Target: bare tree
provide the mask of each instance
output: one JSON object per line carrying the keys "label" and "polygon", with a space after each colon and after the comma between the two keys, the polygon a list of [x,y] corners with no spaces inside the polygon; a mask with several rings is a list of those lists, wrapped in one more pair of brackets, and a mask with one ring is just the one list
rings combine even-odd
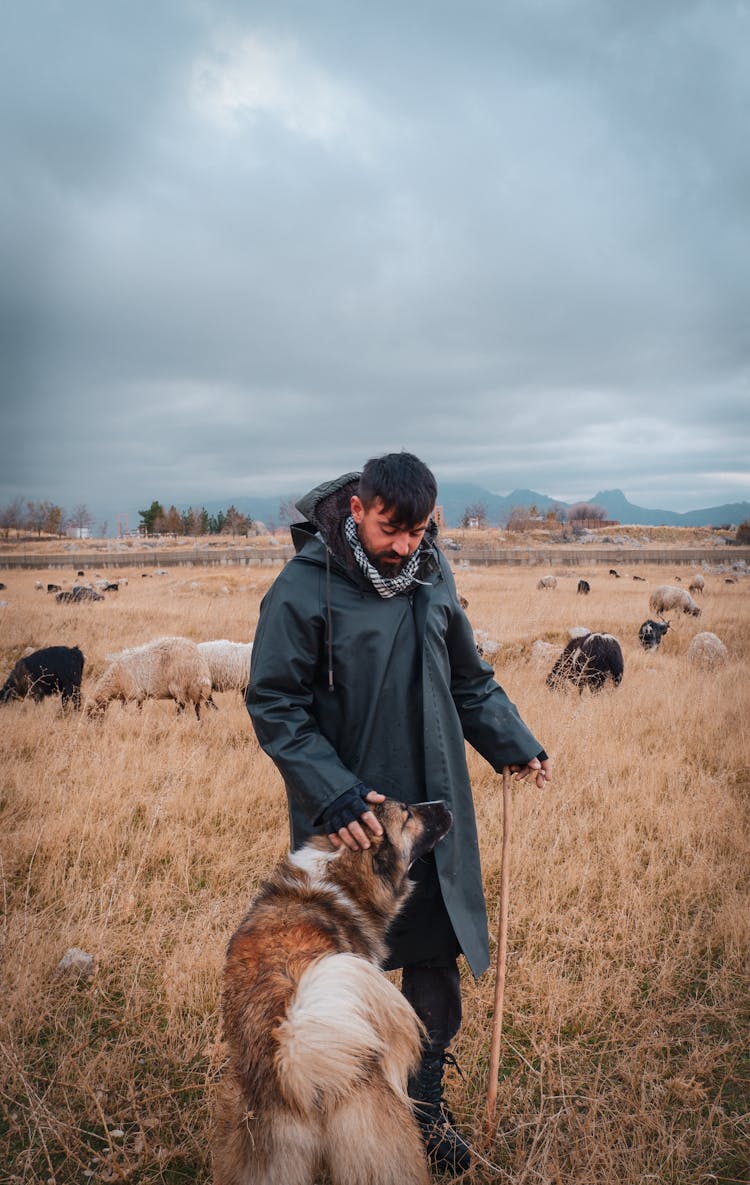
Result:
{"label": "bare tree", "polygon": [[72,511],[68,519],[68,526],[74,529],[80,537],[92,527],[94,519],[86,504],[78,504]]}
{"label": "bare tree", "polygon": [[575,504],[568,509],[567,516],[567,521],[571,523],[583,520],[591,520],[604,521],[607,517],[607,513],[605,509],[599,505],[594,503],[581,502]]}
{"label": "bare tree", "polygon": [[287,525],[300,520],[300,513],[296,506],[296,495],[281,502],[279,506],[279,519],[280,523]]}
{"label": "bare tree", "polygon": [[525,531],[530,528],[529,513],[526,507],[520,506],[513,506],[509,513],[507,523],[507,530],[518,534]]}
{"label": "bare tree", "polygon": [[485,504],[481,502],[477,502],[469,505],[466,507],[461,520],[461,526],[465,528],[472,527],[483,528],[487,526],[487,508]]}
{"label": "bare tree", "polygon": [[12,529],[18,532],[23,524],[25,511],[24,501],[21,497],[17,497],[0,510],[0,528],[3,532],[6,539],[8,539]]}

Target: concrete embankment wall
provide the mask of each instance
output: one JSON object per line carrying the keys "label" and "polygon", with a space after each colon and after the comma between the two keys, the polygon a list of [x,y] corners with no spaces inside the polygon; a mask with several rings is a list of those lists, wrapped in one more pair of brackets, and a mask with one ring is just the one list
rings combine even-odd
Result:
{"label": "concrete embankment wall", "polygon": [[[543,566],[548,568],[605,566],[626,568],[648,564],[697,567],[705,562],[712,566],[727,565],[740,561],[750,562],[750,547],[667,549],[652,550],[622,547],[599,548],[583,547],[486,548],[467,548],[446,553],[454,568],[469,564],[473,566]],[[65,569],[89,573],[93,570],[136,568],[140,569],[228,566],[280,566],[293,556],[292,546],[279,546],[274,548],[193,550],[187,551],[170,550],[141,552],[119,551],[98,551],[49,555],[0,555],[0,569]]]}

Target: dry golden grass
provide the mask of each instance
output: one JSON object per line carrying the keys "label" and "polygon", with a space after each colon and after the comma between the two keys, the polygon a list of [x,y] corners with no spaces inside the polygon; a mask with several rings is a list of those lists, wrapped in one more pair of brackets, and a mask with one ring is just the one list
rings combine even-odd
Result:
{"label": "dry golden grass", "polygon": [[[750,854],[749,832],[750,608],[747,585],[708,576],[702,619],[677,620],[658,652],[644,653],[636,643],[652,586],[671,581],[671,571],[639,567],[647,583],[611,579],[601,570],[559,573],[556,591],[536,591],[539,570],[515,568],[458,571],[473,623],[500,641],[496,674],[555,760],[555,780],[543,793],[523,786],[514,793],[509,949],[496,1137],[466,1181],[590,1185],[748,1181]],[[58,702],[12,704],[2,708],[0,838],[3,926],[0,1161],[8,1181],[208,1181],[211,1092],[222,1065],[218,1028],[219,980],[225,945],[256,887],[287,845],[286,809],[279,776],[257,746],[240,695],[226,692],[203,720],[177,716],[171,702],[111,709],[100,723],[61,713]],[[87,657],[83,694],[111,650],[166,634],[246,640],[254,633],[260,598],[275,574],[270,568],[176,571],[146,580],[130,568],[128,585],[101,604],[61,606],[32,586],[55,572],[7,572],[0,628],[0,675],[27,646],[79,643]],[[623,685],[596,695],[549,691],[530,647],[537,637],[562,645],[576,623],[618,635],[626,658]],[[480,1151],[494,984],[490,973],[477,982],[465,975],[465,1021],[454,1050],[466,1077],[448,1081],[457,1124]],[[497,927],[501,818],[501,780],[470,751],[493,939]],[[703,628],[717,633],[730,650],[728,665],[709,674],[694,671],[684,658],[690,638]],[[53,974],[65,949],[76,946],[96,956],[90,982]],[[589,598],[575,596],[580,575],[593,583]]]}

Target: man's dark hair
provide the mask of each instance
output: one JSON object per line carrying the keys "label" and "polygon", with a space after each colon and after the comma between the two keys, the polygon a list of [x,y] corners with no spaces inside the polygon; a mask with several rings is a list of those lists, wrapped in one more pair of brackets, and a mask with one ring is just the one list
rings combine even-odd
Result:
{"label": "man's dark hair", "polygon": [[435,506],[437,495],[437,485],[434,475],[416,455],[405,452],[392,453],[368,460],[363,469],[359,483],[358,494],[365,508],[369,509],[376,499],[381,499],[386,510],[392,511],[398,523],[410,528],[424,521],[431,513]]}

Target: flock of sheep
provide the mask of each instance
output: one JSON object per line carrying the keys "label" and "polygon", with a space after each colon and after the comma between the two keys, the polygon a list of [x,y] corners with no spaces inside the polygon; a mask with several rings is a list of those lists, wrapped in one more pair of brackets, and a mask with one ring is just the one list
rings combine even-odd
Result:
{"label": "flock of sheep", "polygon": [[[216,708],[212,692],[236,689],[244,696],[250,677],[252,642],[240,643],[225,639],[196,643],[184,637],[165,637],[107,656],[109,664],[92,689],[84,707],[87,715],[102,716],[111,701],[136,702],[140,708],[146,699],[173,699],[181,712],[191,705],[199,719],[202,706]],[[29,696],[37,702],[47,696],[60,694],[63,707],[81,708],[81,685],[85,658],[79,647],[51,646],[20,657],[0,690],[0,703]],[[613,635],[578,628],[556,660],[545,682],[553,689],[567,682],[596,692],[610,679],[615,686],[622,681],[624,666],[621,644]],[[650,596],[649,607],[659,620],[648,619],[641,624],[638,635],[640,644],[647,650],[657,648],[670,625],[664,614],[680,613],[698,617],[702,611],[691,595],[704,592],[705,580],[700,572],[692,576],[688,590],[674,585],[660,585]],[[704,667],[714,667],[727,660],[727,649],[715,634],[702,631],[691,640],[687,658]],[[101,600],[104,594],[88,585],[76,585],[64,595],[67,600]],[[482,630],[474,630],[478,652],[488,658],[496,647]],[[548,574],[537,581],[538,590],[556,589],[557,577]],[[547,643],[536,642],[535,653],[551,654],[557,649]],[[577,592],[587,596],[592,588],[587,580],[578,580]],[[48,586],[60,601],[62,589]],[[103,581],[106,591],[119,587]],[[615,569],[610,569],[610,576],[620,577]]]}
{"label": "flock of sheep", "polygon": [[[557,688],[569,681],[582,691],[585,686],[596,692],[610,679],[615,686],[621,682],[625,670],[622,649],[618,640],[610,634],[577,629],[555,662],[546,680],[548,687]],[[702,573],[694,573],[687,590],[676,585],[663,585],[655,589],[649,598],[649,608],[660,620],[647,619],[639,628],[639,641],[645,650],[656,649],[671,625],[663,616],[667,613],[679,613],[700,617],[701,609],[691,595],[704,592],[705,579]],[[705,668],[723,664],[728,656],[725,644],[713,633],[707,631],[694,635],[687,652],[688,660]],[[557,587],[557,577],[548,574],[537,582],[537,590],[549,590]],[[578,580],[577,594],[589,595],[591,587],[587,580]],[[609,575],[618,578],[620,574],[614,569],[609,569]],[[481,639],[477,642],[481,652]]]}
{"label": "flock of sheep", "polygon": [[[197,643],[183,637],[165,637],[107,656],[109,664],[94,686],[85,704],[86,715],[101,716],[111,701],[136,702],[140,708],[146,699],[173,699],[180,712],[191,705],[199,719],[201,706],[216,707],[211,692],[237,689],[244,696],[249,680],[252,643],[239,643],[224,639]],[[79,647],[53,646],[32,652],[18,660],[0,691],[0,703],[29,696],[37,702],[47,696],[60,694],[64,707],[70,704],[77,709],[81,707],[81,683],[85,659]]]}

